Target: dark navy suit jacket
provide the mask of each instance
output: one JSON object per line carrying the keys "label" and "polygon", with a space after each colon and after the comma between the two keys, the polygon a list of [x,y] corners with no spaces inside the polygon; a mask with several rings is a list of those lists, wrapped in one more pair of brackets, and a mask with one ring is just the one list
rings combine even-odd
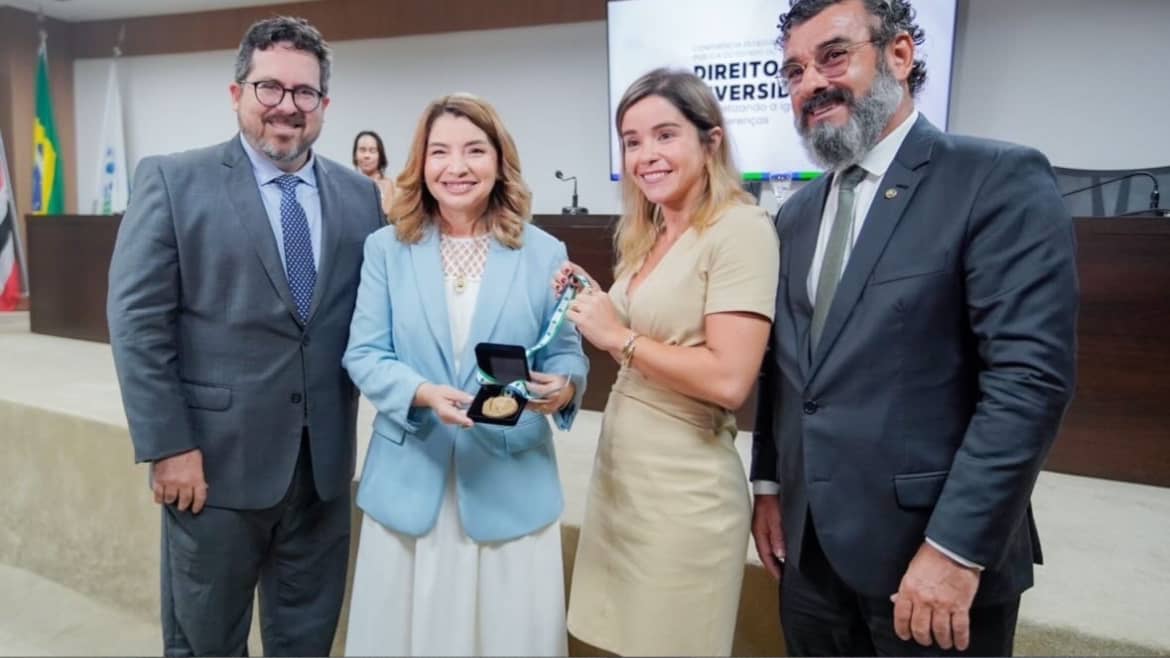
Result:
{"label": "dark navy suit jacket", "polygon": [[883,179],[841,278],[815,354],[808,343],[812,306],[805,287],[831,177],[825,176],[794,194],[776,216],[783,254],[773,338],[764,364],[751,479],[779,481],[788,557],[798,566],[810,522],[831,565],[850,587],[867,596],[886,597],[895,592],[911,558],[926,537],[985,568],[976,604],[1011,599],[1032,584],[1032,564],[1042,559],[1029,498],[1073,391],[1078,297],[1073,229],[1048,162],[1038,151],[1020,146],[944,134],[919,117]]}

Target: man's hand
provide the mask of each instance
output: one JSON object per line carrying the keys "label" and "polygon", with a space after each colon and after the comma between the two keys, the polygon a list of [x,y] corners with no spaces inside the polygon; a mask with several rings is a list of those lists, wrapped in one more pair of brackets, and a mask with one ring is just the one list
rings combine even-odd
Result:
{"label": "man's hand", "polygon": [[190,509],[193,514],[200,514],[206,502],[208,486],[204,477],[202,453],[198,448],[156,461],[152,464],[154,501],[159,504],[177,504],[177,510],[181,512]]}
{"label": "man's hand", "polygon": [[759,557],[767,570],[777,582],[781,579],[782,563],[786,558],[786,546],[781,523],[779,495],[755,495],[753,513],[752,532]]}
{"label": "man's hand", "polygon": [[970,638],[970,623],[969,612],[980,581],[980,570],[959,564],[936,549],[925,541],[910,563],[897,592],[890,598],[895,603],[893,616],[895,633],[905,642],[912,637],[921,646],[930,646],[933,640],[943,650],[955,649],[962,651],[968,649]]}

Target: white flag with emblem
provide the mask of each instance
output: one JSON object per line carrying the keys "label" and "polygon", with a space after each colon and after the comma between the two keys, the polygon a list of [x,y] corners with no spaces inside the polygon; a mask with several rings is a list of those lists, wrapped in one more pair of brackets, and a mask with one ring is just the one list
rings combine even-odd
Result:
{"label": "white flag with emblem", "polygon": [[128,203],[129,189],[121,98],[117,77],[117,57],[111,61],[99,146],[96,191],[93,206],[93,214],[105,215],[125,212]]}

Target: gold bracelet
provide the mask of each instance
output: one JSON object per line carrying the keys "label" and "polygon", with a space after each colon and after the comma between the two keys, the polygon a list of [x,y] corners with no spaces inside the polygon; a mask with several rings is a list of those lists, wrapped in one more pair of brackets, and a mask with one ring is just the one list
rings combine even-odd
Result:
{"label": "gold bracelet", "polygon": [[642,336],[636,332],[631,331],[621,350],[621,359],[620,364],[622,368],[627,368],[632,361],[636,348],[636,340]]}

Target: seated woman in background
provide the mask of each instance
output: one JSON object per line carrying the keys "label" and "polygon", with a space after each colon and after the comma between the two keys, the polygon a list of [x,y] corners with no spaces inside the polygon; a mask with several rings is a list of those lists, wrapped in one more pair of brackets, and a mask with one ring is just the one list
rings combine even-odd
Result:
{"label": "seated woman in background", "polygon": [[375,181],[378,187],[381,197],[383,214],[388,216],[394,200],[394,184],[392,180],[385,177],[385,172],[388,162],[382,139],[375,131],[363,130],[355,137],[352,156],[354,165],[359,172]]}
{"label": "seated woman in background", "polygon": [[[599,648],[623,655],[730,655],[749,535],[751,501],[743,463],[733,443],[737,433],[733,411],[743,404],[757,379],[774,314],[779,265],[777,235],[766,213],[744,192],[732,161],[719,103],[708,86],[690,72],[658,69],[633,82],[621,100],[615,117],[623,156],[622,189],[625,209],[615,235],[618,258],[614,285],[606,295],[595,283],[570,305],[569,317],[588,341],[620,362],[621,368],[606,404],[573,574],[567,626],[574,636]],[[561,290],[571,274],[585,274],[571,262],[554,280],[554,289]]]}
{"label": "seated woman in background", "polygon": [[[521,176],[516,146],[493,107],[477,97],[458,93],[430,103],[419,123],[391,214],[392,222],[367,238],[358,296],[343,365],[377,412],[356,500],[363,513],[345,650],[350,655],[567,655],[560,525],[563,499],[547,414],[564,430],[571,426],[584,391],[588,365],[577,331],[567,321],[555,335],[558,300],[547,285],[567,256],[564,244],[528,223],[531,195]],[[470,421],[466,408],[477,388],[476,345],[482,342],[544,347],[532,354],[529,390],[534,395],[513,428]]]}

